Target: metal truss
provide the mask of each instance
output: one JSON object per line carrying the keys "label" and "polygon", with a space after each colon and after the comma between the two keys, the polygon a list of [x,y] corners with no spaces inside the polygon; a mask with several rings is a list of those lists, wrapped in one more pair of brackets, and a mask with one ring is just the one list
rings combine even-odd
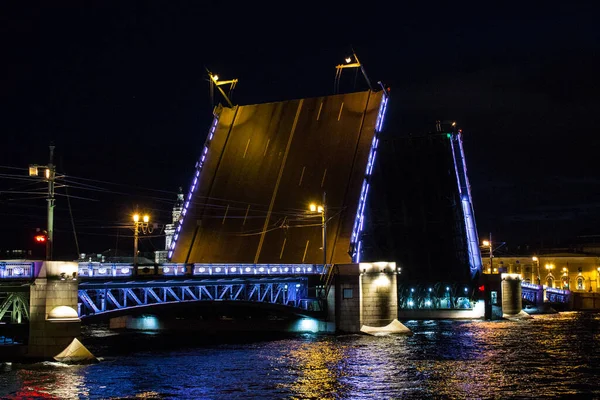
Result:
{"label": "metal truss", "polygon": [[21,323],[29,319],[29,292],[7,292],[5,293],[0,293],[0,322],[7,323]]}
{"label": "metal truss", "polygon": [[438,282],[434,284],[400,284],[398,290],[398,309],[472,309],[471,298],[473,294],[471,288],[463,284]]}
{"label": "metal truss", "polygon": [[307,298],[308,291],[307,278],[295,277],[293,278],[235,279],[170,281],[124,282],[82,282],[79,286],[79,316],[84,317],[117,310],[124,310],[129,308],[170,303],[201,301],[242,301],[277,304],[305,310],[310,310],[314,304],[314,300]]}

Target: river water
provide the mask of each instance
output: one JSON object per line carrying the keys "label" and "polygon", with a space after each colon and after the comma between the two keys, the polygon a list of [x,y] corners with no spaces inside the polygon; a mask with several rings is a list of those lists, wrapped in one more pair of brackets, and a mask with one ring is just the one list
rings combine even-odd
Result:
{"label": "river water", "polygon": [[414,332],[413,336],[384,336],[344,335],[334,336],[305,334],[291,337],[249,338],[239,336],[206,341],[154,335],[116,336],[101,327],[87,327],[84,343],[104,360],[92,365],[74,366],[53,362],[26,364],[0,364],[0,397],[9,399],[26,398],[77,399],[153,398],[164,399],[421,399],[432,398],[467,399],[510,398],[600,398],[600,314],[568,312],[551,315],[541,315],[525,321],[458,321],[454,320],[402,321]]}

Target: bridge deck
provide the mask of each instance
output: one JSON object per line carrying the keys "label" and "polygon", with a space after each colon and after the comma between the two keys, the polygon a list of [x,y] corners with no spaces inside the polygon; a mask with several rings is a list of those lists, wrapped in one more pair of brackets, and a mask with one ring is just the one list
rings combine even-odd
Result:
{"label": "bridge deck", "polygon": [[217,114],[196,170],[191,189],[185,200],[183,222],[174,239],[176,244],[171,257],[174,262],[283,263],[323,263],[320,214],[308,214],[308,205],[312,202],[321,203],[323,192],[327,192],[328,222],[327,241],[329,245],[327,263],[351,263],[349,254],[350,240],[362,192],[362,188],[384,93],[367,91],[326,97],[224,108]]}

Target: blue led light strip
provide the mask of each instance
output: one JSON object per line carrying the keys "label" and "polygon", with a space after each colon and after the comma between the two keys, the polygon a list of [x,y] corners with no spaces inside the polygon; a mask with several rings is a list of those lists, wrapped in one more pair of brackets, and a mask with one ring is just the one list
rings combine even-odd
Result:
{"label": "blue led light strip", "polygon": [[211,127],[203,148],[200,158],[195,166],[195,171],[192,183],[185,199],[182,212],[177,225],[175,233],[172,240],[168,254],[168,259],[170,260],[172,256],[186,215],[194,193],[198,185],[199,176],[205,163],[210,143],[213,139],[216,128],[218,124],[218,115],[215,113]]}
{"label": "blue led light strip", "polygon": [[[463,215],[465,222],[465,227],[467,239],[467,248],[469,255],[469,261],[472,278],[482,269],[482,265],[477,232],[475,222],[469,183],[468,179],[461,134],[457,133],[452,135],[450,140],[459,194],[463,211]],[[456,151],[455,142],[457,142],[459,152]],[[457,156],[460,157],[460,164],[457,160]]]}
{"label": "blue led light strip", "polygon": [[373,138],[370,150],[366,169],[359,200],[350,242],[351,251],[353,262],[357,263],[360,262],[360,255],[362,244],[360,237],[364,227],[364,213],[369,187],[369,181],[375,161],[376,155],[376,150],[379,142],[378,133],[382,130],[385,113],[387,108],[388,96],[384,91],[381,101],[375,126],[375,134]]}

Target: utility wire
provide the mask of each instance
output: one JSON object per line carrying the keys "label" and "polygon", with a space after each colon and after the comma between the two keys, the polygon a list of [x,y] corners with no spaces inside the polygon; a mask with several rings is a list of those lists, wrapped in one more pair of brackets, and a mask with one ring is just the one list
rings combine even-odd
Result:
{"label": "utility wire", "polygon": [[71,223],[72,225],[74,238],[78,255],[81,254],[80,251],[77,235],[76,233],[74,220],[70,201],[70,197],[68,194],[68,189],[69,188],[65,187],[65,191],[67,195],[67,201],[70,215],[71,219]]}

